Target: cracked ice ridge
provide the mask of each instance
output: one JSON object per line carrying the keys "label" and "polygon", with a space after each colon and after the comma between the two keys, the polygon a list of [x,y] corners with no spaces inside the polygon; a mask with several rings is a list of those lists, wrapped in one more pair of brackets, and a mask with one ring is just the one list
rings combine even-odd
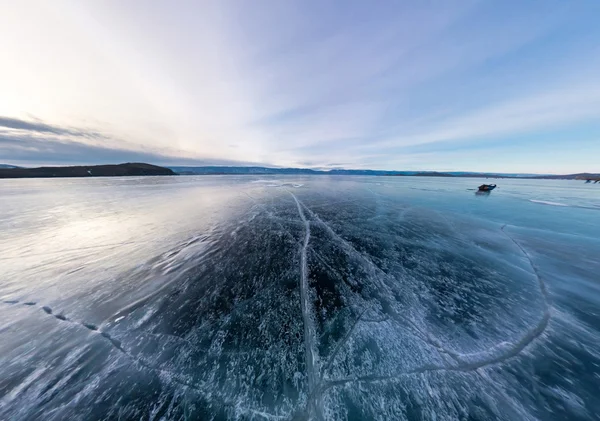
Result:
{"label": "cracked ice ridge", "polygon": [[[501,231],[517,246],[529,263],[538,282],[539,289],[542,296],[544,308],[542,317],[539,322],[523,334],[521,338],[514,342],[502,342],[486,350],[475,353],[465,354],[446,348],[437,340],[400,315],[394,315],[417,331],[418,335],[423,340],[454,359],[457,364],[449,365],[426,365],[407,371],[383,376],[377,375],[371,375],[347,378],[323,380],[323,377],[335,360],[338,353],[346,344],[354,332],[368,308],[363,309],[344,337],[335,348],[323,369],[319,384],[311,388],[313,405],[317,408],[327,390],[333,387],[353,383],[365,383],[394,381],[406,376],[443,371],[467,372],[501,363],[517,356],[527,347],[543,334],[548,325],[550,317],[550,306],[546,286],[536,266],[527,252],[502,226]],[[330,234],[346,249],[363,259],[368,266],[378,272],[382,271],[363,254],[359,252],[312,211],[298,200],[293,194],[301,218],[307,227],[307,234],[309,233],[308,222],[302,211],[303,206],[314,220],[323,225]],[[304,252],[308,242],[309,235],[306,235],[303,248]],[[303,256],[302,266],[305,271],[305,261]],[[372,322],[367,319],[363,322]]]}
{"label": "cracked ice ridge", "polygon": [[[122,342],[98,325],[84,321],[80,321],[69,318],[61,312],[56,313],[53,308],[47,305],[41,305],[36,301],[23,301],[12,299],[0,301],[1,303],[13,306],[21,305],[42,310],[43,312],[61,322],[69,324],[78,327],[83,327],[90,331],[99,335],[109,343],[111,347],[140,367],[157,373],[164,382],[175,384],[186,389],[190,389],[203,395],[209,395],[225,406],[240,409],[239,403],[229,399],[221,397],[215,394],[211,394],[206,385],[194,382],[183,377],[178,373],[158,366],[152,363],[148,362],[143,358],[133,354],[124,347]],[[285,417],[269,413],[252,408],[243,408],[243,413],[252,413],[267,419],[284,419]],[[121,310],[116,314],[124,314],[125,310]],[[0,407],[4,404],[0,398]],[[114,315],[111,319],[115,319]]]}
{"label": "cracked ice ridge", "polygon": [[305,234],[301,250],[301,268],[300,290],[302,314],[304,327],[304,341],[306,368],[306,374],[308,382],[308,392],[310,396],[315,389],[315,380],[316,374],[315,363],[315,356],[316,352],[314,342],[316,332],[312,318],[312,314],[309,295],[308,274],[307,249],[310,238],[310,224],[305,216],[300,203],[296,196],[290,192],[297,206],[298,212],[305,228]]}
{"label": "cracked ice ridge", "polygon": [[[546,334],[550,321],[560,310],[552,308],[542,274],[524,245],[511,236],[510,226],[503,225],[497,235],[513,260],[521,263],[513,265],[536,301],[514,330],[500,331],[472,342],[446,341],[445,333],[425,322],[414,308],[416,301],[411,297],[396,298],[395,294],[407,285],[406,292],[413,294],[414,278],[402,278],[410,269],[388,266],[387,262],[362,245],[344,219],[332,218],[328,206],[337,204],[357,204],[354,199],[308,206],[303,192],[294,193],[281,189],[286,198],[270,206],[247,194],[254,204],[249,207],[252,218],[237,224],[231,233],[226,225],[222,233],[243,236],[245,225],[258,237],[262,233],[280,241],[262,255],[273,256],[268,252],[281,250],[286,272],[277,272],[276,282],[286,285],[293,300],[285,303],[293,317],[293,329],[271,314],[257,313],[261,328],[269,319],[280,325],[281,342],[265,342],[265,348],[244,350],[223,342],[238,322],[248,319],[253,307],[262,307],[263,291],[247,296],[238,295],[233,306],[206,329],[216,335],[203,337],[184,331],[155,329],[154,319],[147,320],[159,311],[153,307],[177,291],[177,283],[167,285],[119,304],[112,316],[95,318],[97,325],[86,322],[88,315],[77,316],[26,299],[34,296],[27,294],[3,302],[14,307],[28,306],[62,326],[78,325],[91,331],[86,342],[104,341],[118,352],[111,352],[113,361],[127,361],[131,366],[158,373],[161,380],[181,386],[177,390],[197,391],[213,404],[236,408],[228,413],[240,419],[329,419],[333,397],[368,387],[400,387],[407,382],[445,380],[455,377],[452,373],[472,372],[468,378],[494,375],[497,370],[483,370],[519,356],[539,338],[550,339],[550,333]],[[229,371],[227,376],[247,375],[238,370],[254,366],[263,371],[261,362],[283,349],[293,349],[293,356],[280,361],[298,360],[290,364],[296,395],[287,401],[263,404],[246,390],[262,390],[250,375],[239,393],[220,390],[217,377],[196,376],[176,356],[168,365],[157,362],[159,354],[137,345],[136,340],[171,346],[182,353],[193,351],[199,366],[216,361]],[[406,343],[431,353],[406,364],[388,365],[400,359],[383,360],[372,365],[360,365],[357,348],[366,340],[373,340],[382,355],[401,348]],[[321,294],[320,273],[325,281],[338,282],[333,299],[342,298],[341,306],[325,313],[320,301],[330,297]],[[357,228],[373,228],[374,238],[385,225],[361,225],[358,221]],[[224,259],[239,275],[246,268]],[[79,339],[75,329],[66,328],[63,335],[74,335],[76,346]],[[243,397],[237,402],[226,402],[225,397],[235,399],[236,395]],[[413,347],[406,347],[407,360],[412,357]],[[349,273],[352,278],[346,283],[339,276]],[[363,296],[358,288],[363,286],[370,289]],[[249,224],[255,218],[264,225]],[[262,361],[255,357],[260,353],[266,355]],[[208,353],[209,357],[197,357],[201,353]],[[342,256],[336,262],[334,252]],[[384,342],[389,331],[390,342]],[[126,358],[116,357],[119,352]]]}

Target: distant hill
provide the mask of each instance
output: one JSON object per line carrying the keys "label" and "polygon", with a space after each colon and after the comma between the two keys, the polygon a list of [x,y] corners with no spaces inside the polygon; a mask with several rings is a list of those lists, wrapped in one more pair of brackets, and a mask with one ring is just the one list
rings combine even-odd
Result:
{"label": "distant hill", "polygon": [[298,175],[323,175],[392,176],[447,177],[502,178],[551,179],[588,179],[595,180],[600,179],[600,174],[582,173],[563,175],[510,174],[494,173],[454,172],[422,171],[394,171],[345,169],[317,170],[305,168],[286,168],[231,166],[200,166],[196,167],[184,166],[175,166],[167,168],[143,163],[127,163],[114,165],[25,168],[0,163],[0,178],[65,177],[89,177],[163,175]]}
{"label": "distant hill", "polygon": [[415,173],[414,176],[420,176],[439,177],[457,177],[454,175],[449,173],[437,172],[417,172],[419,173]]}
{"label": "distant hill", "polygon": [[280,168],[258,167],[218,166],[207,166],[195,167],[180,166],[176,167],[168,167],[179,175],[208,175],[231,174],[317,174],[323,172],[318,170],[294,168]]}
{"label": "distant hill", "polygon": [[592,180],[596,180],[600,179],[600,173],[576,173],[578,174],[562,175],[549,175],[539,176],[535,178],[548,179],[575,179],[586,180],[590,179]]}
{"label": "distant hill", "polygon": [[224,175],[228,174],[237,175],[283,175],[287,174],[292,175],[350,175],[373,176],[418,176],[441,177],[461,177],[484,178],[516,178],[539,179],[583,179],[587,177],[594,179],[600,177],[598,174],[591,174],[585,173],[565,175],[546,175],[511,173],[513,174],[493,173],[459,172],[415,171],[358,170],[348,169],[316,170],[303,168],[281,168],[259,167],[225,166],[202,166],[196,167],[180,166],[170,167],[174,172],[183,175]]}
{"label": "distant hill", "polygon": [[21,168],[0,168],[0,178],[40,178],[63,177],[100,177],[123,176],[147,176],[170,175],[176,175],[171,169],[144,163],[123,163],[125,164],[111,165],[81,166],[59,167]]}
{"label": "distant hill", "polygon": [[394,171],[372,170],[357,170],[335,169],[326,171],[302,168],[283,168],[261,167],[221,166],[208,166],[194,167],[174,166],[169,168],[181,175],[213,175],[234,174],[245,175],[243,174],[268,175],[280,174],[313,175],[383,175],[413,175],[418,172],[413,171]]}

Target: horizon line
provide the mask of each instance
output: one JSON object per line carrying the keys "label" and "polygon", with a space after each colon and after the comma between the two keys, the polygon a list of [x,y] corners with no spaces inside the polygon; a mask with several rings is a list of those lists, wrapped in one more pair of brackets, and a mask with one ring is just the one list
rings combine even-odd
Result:
{"label": "horizon line", "polygon": [[[141,163],[170,168],[180,167],[181,168],[259,168],[279,170],[297,170],[321,172],[344,171],[357,171],[387,173],[431,173],[450,174],[455,173],[470,174],[493,175],[522,175],[545,176],[577,175],[580,174],[600,174],[600,172],[593,172],[585,171],[569,173],[547,173],[525,172],[470,171],[460,170],[404,170],[400,169],[388,170],[368,168],[359,169],[338,167],[334,168],[312,167],[292,167],[269,165],[226,165],[228,164],[196,165],[162,164],[154,164],[147,162],[130,161],[117,163],[62,165],[45,164],[37,166],[26,166],[4,163],[0,164],[20,168],[62,167],[76,167],[80,166],[87,167],[107,165],[119,165],[131,163]],[[2,168],[6,170],[11,168]]]}

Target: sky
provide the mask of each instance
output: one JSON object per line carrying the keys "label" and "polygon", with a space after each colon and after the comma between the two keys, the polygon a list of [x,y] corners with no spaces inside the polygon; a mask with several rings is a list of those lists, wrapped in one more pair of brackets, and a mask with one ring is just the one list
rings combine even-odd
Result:
{"label": "sky", "polygon": [[102,0],[0,0],[0,163],[24,166],[111,163],[139,161],[165,165],[256,165],[289,167],[550,173],[600,172],[600,2],[596,0],[566,1],[448,1],[200,0]]}

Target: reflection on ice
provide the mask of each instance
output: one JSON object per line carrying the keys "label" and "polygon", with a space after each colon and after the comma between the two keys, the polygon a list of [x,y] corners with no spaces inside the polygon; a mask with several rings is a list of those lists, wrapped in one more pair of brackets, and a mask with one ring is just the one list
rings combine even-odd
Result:
{"label": "reflection on ice", "polygon": [[[80,198],[73,208],[81,219],[32,222],[7,212],[2,223],[17,218],[3,258],[7,270],[0,277],[0,419],[120,418],[125,419],[425,419],[592,419],[599,409],[595,397],[599,373],[597,317],[586,311],[585,297],[570,288],[570,301],[580,300],[577,310],[551,293],[573,275],[587,288],[599,264],[591,260],[577,268],[569,264],[575,257],[548,260],[555,251],[567,257],[575,247],[559,249],[561,241],[540,247],[542,236],[511,221],[490,221],[440,209],[425,192],[391,191],[390,184],[309,179],[267,180],[208,178],[174,180],[170,190],[148,191],[143,183],[128,186],[117,207],[111,207],[108,197],[129,181],[114,180],[99,191],[84,185],[59,186],[61,194]],[[97,232],[75,229],[80,223],[98,227],[110,221],[112,226]],[[592,254],[600,247],[590,239],[582,252]],[[52,247],[51,239],[57,235],[72,241]],[[13,206],[24,206],[32,200],[24,194]],[[29,210],[31,218],[48,210],[42,206]],[[39,232],[40,244],[27,245],[35,232]]]}

